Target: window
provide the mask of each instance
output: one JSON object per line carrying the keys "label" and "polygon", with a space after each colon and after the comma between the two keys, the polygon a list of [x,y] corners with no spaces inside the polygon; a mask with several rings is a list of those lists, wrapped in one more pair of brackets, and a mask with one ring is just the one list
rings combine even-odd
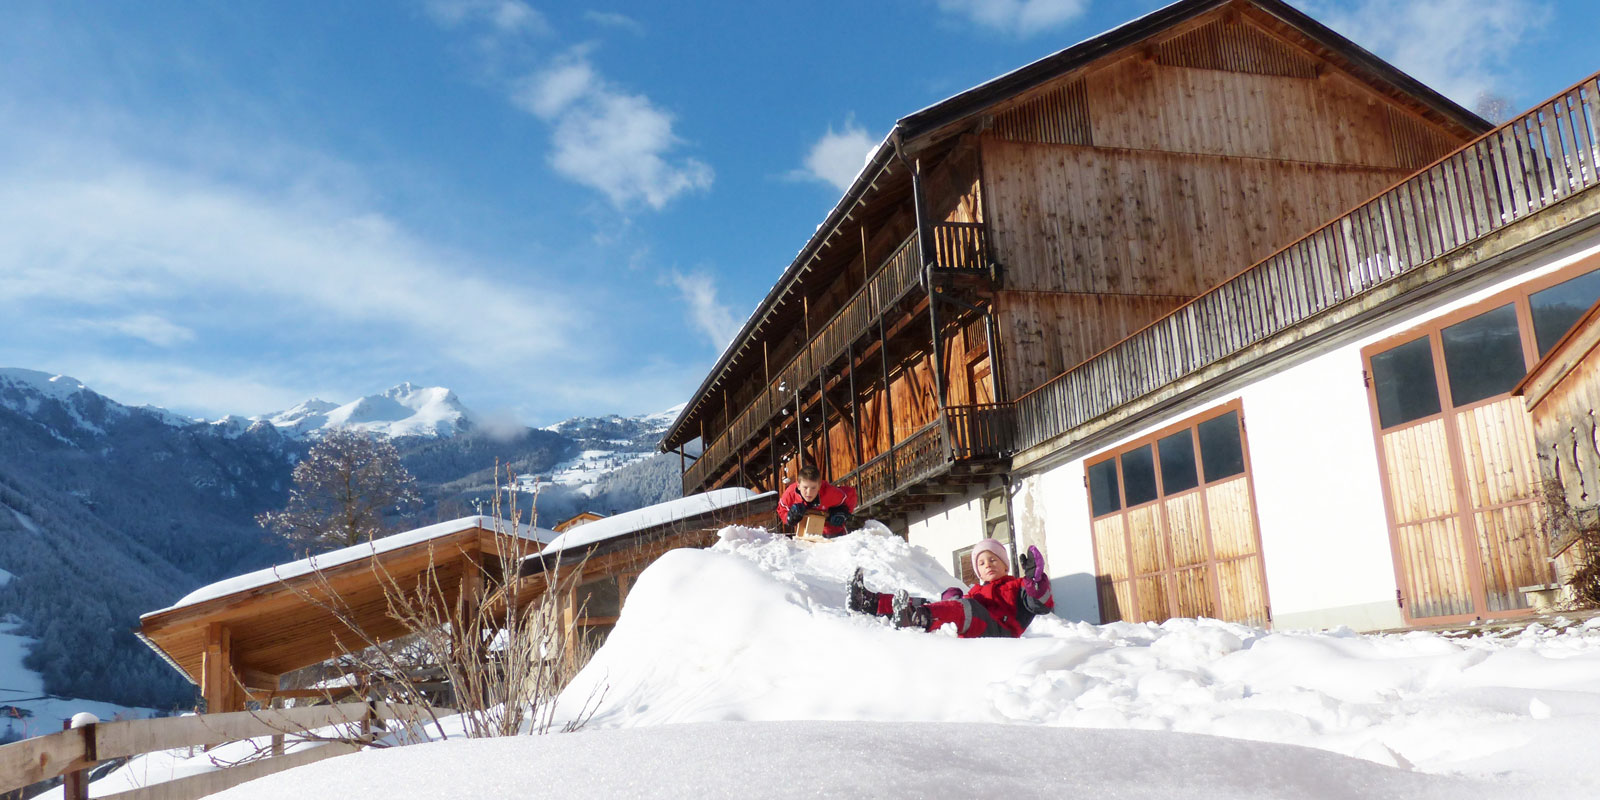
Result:
{"label": "window", "polygon": [[1549,288],[1531,294],[1529,298],[1538,355],[1543,357],[1600,298],[1600,270],[1596,270],[1565,281]]}
{"label": "window", "polygon": [[1125,505],[1129,507],[1136,506],[1155,500],[1158,494],[1150,445],[1145,445],[1124,453],[1120,457],[1124,487]]}
{"label": "window", "polygon": [[1441,336],[1452,403],[1457,407],[1509,392],[1526,373],[1518,322],[1514,304],[1507,304],[1442,329]]}
{"label": "window", "polygon": [[577,610],[582,618],[613,618],[620,615],[621,598],[618,580],[613,576],[606,576],[580,585],[576,591]]}
{"label": "window", "polygon": [[1196,468],[1193,437],[1191,431],[1185,430],[1158,440],[1157,447],[1161,469],[1161,481],[1164,494],[1170,495],[1191,489],[1199,485],[1199,480]]}
{"label": "window", "polygon": [[1437,388],[1429,336],[1420,338],[1373,355],[1371,359],[1372,376],[1379,412],[1380,426],[1385,429],[1439,413],[1441,409]]}
{"label": "window", "polygon": [[1245,472],[1244,452],[1240,432],[1238,411],[1231,411],[1226,414],[1200,423],[1196,428],[1201,447],[1205,481],[1210,483]]}
{"label": "window", "polygon": [[975,586],[978,582],[974,568],[971,562],[971,556],[974,546],[969,546],[955,551],[952,556],[955,562],[953,572],[960,581],[967,586]]}
{"label": "window", "polygon": [[1120,487],[1117,474],[1115,459],[1108,459],[1099,463],[1090,465],[1087,471],[1087,476],[1090,488],[1092,516],[1097,517],[1120,510]]}
{"label": "window", "polygon": [[[1091,516],[1096,518],[1177,494],[1245,472],[1246,466],[1238,410],[1230,411],[1157,438],[1153,443],[1144,443],[1087,466],[1086,475],[1090,498]],[[1160,482],[1156,481],[1158,466]]]}

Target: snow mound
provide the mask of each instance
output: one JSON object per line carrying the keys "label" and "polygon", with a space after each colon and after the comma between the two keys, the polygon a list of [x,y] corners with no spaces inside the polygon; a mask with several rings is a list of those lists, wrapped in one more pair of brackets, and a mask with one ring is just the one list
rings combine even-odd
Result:
{"label": "snow mound", "polygon": [[387,800],[556,796],[564,798],[852,798],[1099,798],[1217,800],[1248,798],[1404,798],[1450,800],[1517,797],[1531,789],[1405,772],[1310,749],[1150,732],[1049,729],[1020,730],[1015,726],[894,723],[791,722],[730,725],[705,724],[530,737],[450,741],[343,756],[252,781],[214,796],[218,800],[275,800],[288,797],[381,797]]}
{"label": "snow mound", "polygon": [[950,633],[893,630],[884,621],[845,611],[847,577],[860,565],[870,588],[933,597],[956,582],[932,556],[875,526],[839,539],[812,545],[756,529],[728,528],[709,550],[671,550],[639,576],[606,643],[562,696],[560,714],[571,715],[589,698],[601,697],[592,728],[626,728],[673,723],[799,720],[1013,724],[1196,733],[1312,747],[1396,767],[1438,773],[1534,780],[1550,771],[1600,783],[1600,767],[1572,750],[1600,735],[1600,624],[1552,629],[1537,624],[1505,636],[1454,637],[1437,633],[1361,635],[1345,629],[1321,632],[1272,632],[1214,620],[1176,619],[1163,624],[1086,624],[1043,616],[1022,639],[959,640]]}

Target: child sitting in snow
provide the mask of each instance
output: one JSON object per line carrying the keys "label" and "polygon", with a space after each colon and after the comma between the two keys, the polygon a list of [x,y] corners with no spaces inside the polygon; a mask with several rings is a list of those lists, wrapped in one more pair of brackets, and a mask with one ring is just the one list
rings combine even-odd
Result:
{"label": "child sitting in snow", "polygon": [[1032,545],[1020,559],[1024,577],[1009,576],[1005,547],[993,538],[983,540],[973,547],[971,558],[980,583],[964,593],[955,587],[946,590],[939,602],[911,597],[903,589],[892,595],[870,591],[865,587],[862,569],[856,569],[849,584],[849,610],[891,618],[896,627],[916,627],[930,632],[945,624],[954,624],[960,638],[1020,636],[1035,617],[1053,610],[1053,597],[1040,552]]}

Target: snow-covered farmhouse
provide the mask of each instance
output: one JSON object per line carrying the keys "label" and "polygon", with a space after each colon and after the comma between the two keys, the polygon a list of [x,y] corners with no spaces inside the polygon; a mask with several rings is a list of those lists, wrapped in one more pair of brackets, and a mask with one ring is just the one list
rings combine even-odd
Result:
{"label": "snow-covered farmhouse", "polygon": [[967,548],[986,535],[1042,547],[1056,578],[1059,613],[1094,621],[1206,616],[1262,624],[1378,629],[1530,614],[1523,589],[1552,581],[1549,545],[1539,530],[1536,453],[1528,411],[1512,387],[1600,296],[1600,102],[1594,77],[1497,128],[1278,0],[1184,0],[900,119],[707,376],[661,443],[665,451],[704,450],[682,473],[686,494],[731,486],[776,490],[805,462],[861,492],[860,516],[874,517],[963,570]]}

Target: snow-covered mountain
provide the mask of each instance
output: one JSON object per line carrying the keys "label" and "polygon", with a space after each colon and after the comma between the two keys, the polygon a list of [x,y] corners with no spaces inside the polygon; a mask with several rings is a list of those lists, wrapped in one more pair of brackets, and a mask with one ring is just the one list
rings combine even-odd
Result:
{"label": "snow-covered mountain", "polygon": [[442,387],[421,387],[406,381],[379,394],[369,395],[342,405],[314,398],[286,410],[262,418],[286,434],[297,438],[314,437],[334,428],[354,429],[398,438],[408,436],[449,437],[473,430],[476,416],[463,405],[453,391]]}
{"label": "snow-covered mountain", "polygon": [[269,417],[197,420],[156,408],[120,404],[66,375],[0,368],[0,621],[13,614],[14,642],[29,638],[27,665],[53,694],[161,708],[189,698],[187,686],[130,634],[138,613],[164,606],[196,586],[268,565],[287,555],[255,525],[254,515],[284,505],[293,466],[323,431],[345,425],[391,437],[425,498],[419,525],[487,510],[501,486],[495,466],[543,479],[537,507],[548,525],[581,511],[618,513],[676,497],[680,490],[677,458],[654,454],[655,444],[675,414],[573,418],[546,429],[486,430],[451,390],[407,384],[344,405],[314,400]]}

